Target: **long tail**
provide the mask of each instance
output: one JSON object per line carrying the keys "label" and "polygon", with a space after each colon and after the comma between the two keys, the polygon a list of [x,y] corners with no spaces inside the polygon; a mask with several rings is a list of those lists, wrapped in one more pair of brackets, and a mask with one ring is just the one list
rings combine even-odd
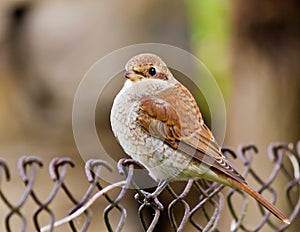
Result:
{"label": "long tail", "polygon": [[228,181],[233,185],[245,192],[251,196],[261,204],[272,213],[286,224],[290,224],[290,222],[288,218],[277,208],[272,204],[265,199],[258,193],[246,184],[238,182],[237,180],[231,178],[227,178]]}

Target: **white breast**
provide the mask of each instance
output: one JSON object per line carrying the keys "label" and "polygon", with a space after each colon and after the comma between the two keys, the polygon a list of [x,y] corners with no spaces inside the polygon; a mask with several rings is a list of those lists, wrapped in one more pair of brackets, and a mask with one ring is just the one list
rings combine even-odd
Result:
{"label": "white breast", "polygon": [[152,96],[157,93],[170,87],[170,83],[162,80],[154,79],[145,79],[134,83],[129,80],[126,81],[123,87],[116,97],[113,104],[110,117],[112,129],[115,136],[126,153],[134,158],[138,158],[136,156],[144,155],[153,153],[156,150],[162,148],[162,141],[155,139],[143,132],[139,125],[138,126],[136,122],[137,112],[139,106],[139,102],[142,97],[147,96]]}

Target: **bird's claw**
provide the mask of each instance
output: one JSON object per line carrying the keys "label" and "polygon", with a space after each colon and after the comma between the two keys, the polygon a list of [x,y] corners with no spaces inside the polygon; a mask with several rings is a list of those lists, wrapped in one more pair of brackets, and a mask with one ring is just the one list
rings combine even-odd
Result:
{"label": "bird's claw", "polygon": [[[156,194],[151,193],[141,190],[139,191],[142,193],[136,193],[134,197],[137,200],[141,203],[147,206],[152,206],[150,207],[156,208],[161,211],[163,211],[164,207],[160,201],[158,199]],[[144,197],[143,198],[143,199],[140,198]]]}

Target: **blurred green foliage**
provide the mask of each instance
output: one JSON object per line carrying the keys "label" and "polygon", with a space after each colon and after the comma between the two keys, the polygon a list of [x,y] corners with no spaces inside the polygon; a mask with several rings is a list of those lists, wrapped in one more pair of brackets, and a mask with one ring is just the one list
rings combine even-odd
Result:
{"label": "blurred green foliage", "polygon": [[186,3],[190,30],[192,51],[208,68],[218,83],[226,100],[229,94],[230,80],[230,36],[231,32],[230,23],[230,6],[228,1],[220,0],[187,0]]}

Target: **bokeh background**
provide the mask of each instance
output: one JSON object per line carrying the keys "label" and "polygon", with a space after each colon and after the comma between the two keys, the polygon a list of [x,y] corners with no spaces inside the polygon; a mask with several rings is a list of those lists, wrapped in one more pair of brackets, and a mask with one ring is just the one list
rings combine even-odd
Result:
{"label": "bokeh background", "polygon": [[[170,44],[184,49],[197,56],[209,69],[219,84],[225,99],[227,114],[227,129],[225,145],[235,149],[239,144],[255,143],[261,152],[255,159],[255,164],[261,171],[261,176],[266,178],[272,167],[266,153],[268,144],[273,141],[291,142],[295,143],[300,137],[300,90],[300,29],[299,2],[295,0],[281,1],[277,0],[253,1],[192,0],[180,1],[164,0],[141,1],[135,0],[122,1],[94,0],[87,1],[47,0],[42,1],[26,0],[13,0],[0,2],[0,156],[8,162],[11,167],[16,167],[18,158],[23,154],[40,156],[47,164],[52,157],[61,156],[71,156],[79,167],[84,165],[76,149],[71,126],[73,98],[78,84],[92,64],[105,55],[119,48],[133,44],[150,42]],[[70,171],[68,178],[71,187],[78,188],[76,194],[79,200],[87,185],[82,168]],[[110,132],[108,117],[109,111],[101,116],[107,119],[99,130],[108,134],[101,139],[106,143],[113,145],[116,159],[125,156]],[[11,183],[7,184],[7,191],[12,202],[17,202],[24,188],[15,169]],[[45,184],[45,179],[49,179],[45,170],[39,174],[36,187],[46,199],[52,183]],[[53,206],[59,210],[58,217],[65,215],[68,203],[64,202]],[[110,107],[114,95],[119,91],[120,83],[110,87],[111,97],[106,104]],[[139,223],[131,218],[126,225],[126,231],[134,231]],[[0,217],[7,213],[9,209],[0,206]],[[137,206],[133,202],[129,212],[136,213]],[[224,228],[228,228],[230,222],[224,217]],[[96,213],[102,207],[100,202],[94,208]],[[101,228],[101,222],[95,222],[94,228]],[[24,212],[30,211],[30,205],[25,205]],[[202,109],[204,116],[209,114],[208,109]],[[160,229],[169,230],[165,222]],[[285,209],[284,203],[278,202],[279,207]],[[0,225],[0,231],[4,229],[4,225]],[[63,226],[57,231],[65,231]],[[19,226],[17,218],[15,228]],[[250,216],[248,220],[256,220]]]}

